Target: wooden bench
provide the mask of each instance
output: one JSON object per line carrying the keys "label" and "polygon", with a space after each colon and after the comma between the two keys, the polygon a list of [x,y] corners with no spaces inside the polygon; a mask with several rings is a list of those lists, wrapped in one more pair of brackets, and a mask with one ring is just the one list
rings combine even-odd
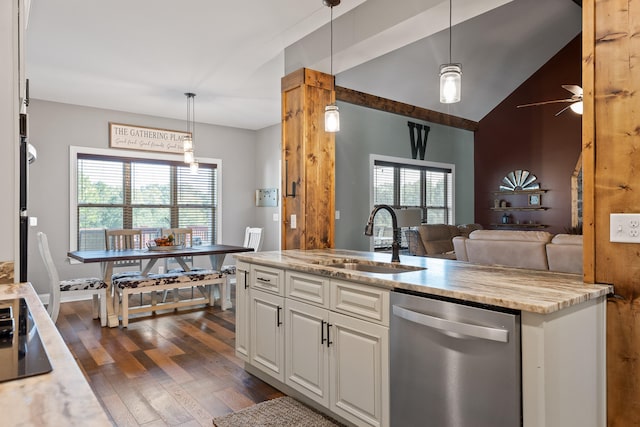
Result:
{"label": "wooden bench", "polygon": [[[185,272],[172,272],[164,274],[154,274],[147,276],[130,276],[117,278],[112,281],[114,292],[119,295],[119,302],[115,308],[116,314],[122,316],[122,327],[127,327],[130,314],[145,312],[153,312],[163,309],[173,309],[181,307],[205,304],[213,306],[215,301],[214,292],[215,285],[219,285],[221,306],[226,299],[227,287],[226,274],[213,270],[196,270]],[[157,294],[160,291],[177,289],[180,288],[196,288],[202,295],[180,300],[178,292],[173,293],[173,301],[158,301]],[[151,303],[133,307],[129,307],[129,295],[151,293]]]}

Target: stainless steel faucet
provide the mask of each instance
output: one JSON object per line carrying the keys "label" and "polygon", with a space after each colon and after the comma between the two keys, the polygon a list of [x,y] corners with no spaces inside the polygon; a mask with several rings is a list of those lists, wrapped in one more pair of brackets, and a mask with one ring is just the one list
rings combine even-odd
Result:
{"label": "stainless steel faucet", "polygon": [[400,262],[399,254],[400,244],[400,228],[398,227],[397,218],[395,211],[391,206],[383,204],[379,205],[375,205],[371,213],[368,221],[366,225],[364,234],[368,236],[372,236],[373,234],[374,220],[376,213],[382,209],[386,210],[390,213],[392,220],[393,235],[392,250],[392,257],[391,262]]}

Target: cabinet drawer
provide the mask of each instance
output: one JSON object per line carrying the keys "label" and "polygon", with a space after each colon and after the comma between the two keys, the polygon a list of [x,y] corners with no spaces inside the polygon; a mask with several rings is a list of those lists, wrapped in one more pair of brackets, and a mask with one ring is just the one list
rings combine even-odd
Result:
{"label": "cabinet drawer", "polygon": [[366,320],[372,321],[387,326],[389,325],[389,291],[384,289],[337,280],[331,280],[331,295],[330,308],[335,311],[343,313]]}
{"label": "cabinet drawer", "polygon": [[284,296],[284,271],[279,269],[257,265],[251,265],[251,269],[250,273],[251,279],[251,288],[260,289],[280,295]]}
{"label": "cabinet drawer", "polygon": [[286,296],[327,308],[329,308],[329,290],[330,282],[328,278],[320,276],[291,271],[287,271],[285,275]]}

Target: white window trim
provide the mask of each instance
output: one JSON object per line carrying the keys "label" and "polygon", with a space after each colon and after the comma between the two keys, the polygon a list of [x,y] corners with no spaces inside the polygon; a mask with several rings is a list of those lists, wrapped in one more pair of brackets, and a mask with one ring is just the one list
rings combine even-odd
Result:
{"label": "white window trim", "polygon": [[[69,206],[70,212],[69,216],[70,220],[69,227],[70,232],[69,237],[69,243],[70,251],[77,251],[77,160],[78,154],[83,154],[124,157],[131,158],[160,160],[173,161],[182,161],[183,157],[178,154],[170,154],[122,150],[74,146],[70,146],[69,149],[69,188],[70,199]],[[218,171],[217,181],[218,187],[217,191],[216,210],[216,234],[217,238],[215,244],[220,244],[222,240],[221,211],[222,189],[222,159],[198,157],[198,161],[202,163],[215,164]]]}
{"label": "white window trim", "polygon": [[[425,167],[432,167],[446,169],[451,169],[452,173],[452,218],[454,218],[454,223],[456,222],[455,218],[456,218],[455,210],[456,204],[455,192],[456,182],[455,164],[412,159],[374,154],[370,154],[370,165],[369,170],[370,174],[369,181],[369,188],[370,200],[369,205],[372,209],[374,205],[374,169],[376,161],[380,161],[403,164],[415,165]],[[373,252],[374,250],[374,239],[370,239],[369,250]]]}

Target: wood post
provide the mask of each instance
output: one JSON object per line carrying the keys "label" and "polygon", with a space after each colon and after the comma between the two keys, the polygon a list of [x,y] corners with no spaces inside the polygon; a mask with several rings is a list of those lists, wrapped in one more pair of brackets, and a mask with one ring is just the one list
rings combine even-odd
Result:
{"label": "wood post", "polygon": [[[334,76],[303,68],[283,77],[281,82],[282,106],[282,249],[305,249],[332,248],[334,244],[335,216],[335,134],[324,131],[324,114],[325,106],[335,101]],[[296,217],[295,229],[292,226],[292,214]]]}

